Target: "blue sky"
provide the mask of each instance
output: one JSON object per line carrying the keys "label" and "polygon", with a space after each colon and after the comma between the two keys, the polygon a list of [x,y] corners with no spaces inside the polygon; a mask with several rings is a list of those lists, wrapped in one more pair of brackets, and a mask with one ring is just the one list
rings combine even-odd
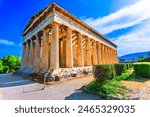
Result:
{"label": "blue sky", "polygon": [[[74,15],[85,22],[89,25],[94,28],[106,37],[113,42],[118,45],[118,54],[119,56],[135,52],[150,51],[150,29],[149,31],[150,23],[150,16],[149,0],[53,0],[54,1]],[[21,50],[22,36],[21,34],[27,23],[31,17],[33,15],[39,11],[52,2],[52,0],[40,0],[41,1],[33,0],[0,0],[0,57],[12,54],[19,56],[21,56]]]}

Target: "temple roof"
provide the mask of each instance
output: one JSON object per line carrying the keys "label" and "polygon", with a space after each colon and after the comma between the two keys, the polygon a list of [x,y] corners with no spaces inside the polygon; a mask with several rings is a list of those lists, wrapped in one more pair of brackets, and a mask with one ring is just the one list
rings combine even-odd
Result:
{"label": "temple roof", "polygon": [[116,47],[118,46],[116,45],[112,42],[106,38],[101,34],[87,24],[82,21],[76,17],[74,16],[66,10],[65,9],[61,7],[57,4],[54,2],[51,3],[51,4],[47,6],[39,12],[32,16],[29,21],[27,25],[22,34],[26,33],[25,32],[28,28],[33,22],[36,18],[39,18],[41,14],[42,14],[47,10],[55,8],[58,9],[69,16],[69,17],[73,18],[73,19],[81,24],[85,27],[89,29],[89,30],[93,32],[97,35],[101,37],[105,40],[110,43]]}

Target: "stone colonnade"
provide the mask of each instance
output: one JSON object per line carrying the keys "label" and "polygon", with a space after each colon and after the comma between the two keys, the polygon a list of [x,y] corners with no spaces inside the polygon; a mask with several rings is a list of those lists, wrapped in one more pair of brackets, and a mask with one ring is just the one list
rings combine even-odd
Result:
{"label": "stone colonnade", "polygon": [[27,40],[23,43],[22,62],[21,67],[24,68],[31,69],[35,71],[37,71],[42,70],[46,72],[50,69],[69,68],[78,67],[92,66],[94,64],[109,64],[118,63],[117,52],[116,50],[94,39],[92,39],[85,35],[82,35],[81,33],[71,29],[63,25],[63,26],[55,22],[52,22],[49,27],[47,27],[41,31],[39,32],[31,38]]}

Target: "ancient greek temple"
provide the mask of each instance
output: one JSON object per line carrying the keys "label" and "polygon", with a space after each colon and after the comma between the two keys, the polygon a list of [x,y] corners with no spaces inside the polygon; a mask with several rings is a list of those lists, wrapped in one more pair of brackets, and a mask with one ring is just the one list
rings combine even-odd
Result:
{"label": "ancient greek temple", "polygon": [[110,41],[108,40],[100,34],[95,30],[83,22],[55,3],[52,3],[52,4],[48,6],[38,13],[33,16],[28,23],[24,31],[23,32],[23,44],[22,59],[21,68],[26,69],[30,69],[31,71],[35,71],[42,70],[45,72],[51,69],[55,70],[56,69],[66,68],[85,67],[91,66],[95,64],[109,64],[118,63],[117,54],[117,46]]}

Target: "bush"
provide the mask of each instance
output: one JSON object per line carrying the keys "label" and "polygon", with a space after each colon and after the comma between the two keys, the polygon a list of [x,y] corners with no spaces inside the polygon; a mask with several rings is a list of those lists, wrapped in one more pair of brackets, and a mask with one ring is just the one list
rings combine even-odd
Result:
{"label": "bush", "polygon": [[133,63],[129,63],[129,68],[133,68]]}
{"label": "bush", "polygon": [[93,68],[93,73],[94,77],[98,82],[103,84],[106,83],[107,80],[112,80],[115,76],[114,65],[94,65]]}
{"label": "bush", "polygon": [[147,62],[143,63],[145,62],[141,63],[138,63],[134,64],[134,68],[135,74],[136,74],[143,77],[149,77],[150,79],[150,63]]}
{"label": "bush", "polygon": [[127,69],[126,68],[126,64],[114,64],[115,72],[116,76],[120,76],[124,73],[125,73]]}
{"label": "bush", "polygon": [[126,69],[129,70],[130,66],[130,64],[128,62],[126,65]]}

